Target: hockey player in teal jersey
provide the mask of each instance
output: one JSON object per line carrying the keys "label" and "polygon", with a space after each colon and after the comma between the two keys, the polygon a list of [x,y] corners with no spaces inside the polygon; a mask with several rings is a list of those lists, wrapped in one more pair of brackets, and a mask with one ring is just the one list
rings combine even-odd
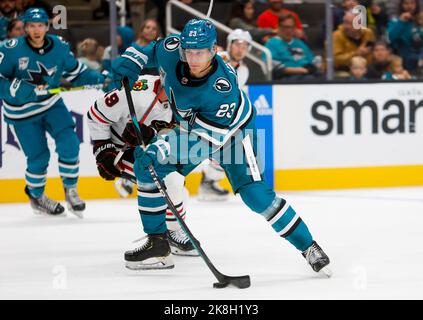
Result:
{"label": "hockey player in teal jersey", "polygon": [[27,35],[6,41],[0,48],[0,96],[3,100],[3,111],[5,121],[9,124],[17,139],[27,159],[27,166],[25,174],[26,182],[25,192],[29,196],[31,204],[35,212],[40,212],[52,215],[61,215],[65,212],[61,204],[47,197],[44,192],[50,154],[47,142],[46,132],[54,139],[59,160],[59,172],[64,185],[66,200],[69,210],[81,217],[86,204],[79,198],[77,191],[77,184],[79,168],[79,146],[80,142],[74,130],[75,124],[60,95],[50,95],[36,96],[36,89],[42,89],[59,87],[62,76],[74,85],[93,84],[104,83],[104,78],[100,73],[90,70],[84,65],[77,61],[70,50],[69,45],[59,37],[48,34],[48,15],[43,9],[33,8],[26,11],[23,18]]}
{"label": "hockey player in teal jersey", "polygon": [[234,70],[215,54],[216,42],[216,29],[210,21],[194,19],[188,22],[180,35],[172,35],[142,48],[136,46],[128,48],[125,53],[112,64],[116,85],[126,75],[133,84],[144,67],[158,67],[166,93],[169,98],[174,115],[179,125],[173,130],[158,136],[145,150],[137,146],[135,153],[134,171],[137,177],[139,192],[138,198],[139,210],[145,232],[148,236],[145,244],[139,248],[125,253],[127,267],[135,269],[164,268],[173,267],[166,235],[165,213],[167,205],[153,181],[147,168],[152,164],[161,179],[171,172],[176,171],[186,175],[205,159],[212,158],[221,164],[227,175],[235,193],[239,194],[246,205],[253,211],[264,217],[278,234],[299,249],[315,272],[323,271],[329,276],[329,258],[314,240],[306,225],[286,200],[276,196],[275,192],[264,182],[257,153],[257,131],[255,125],[255,111],[247,95],[238,88],[237,77]]}

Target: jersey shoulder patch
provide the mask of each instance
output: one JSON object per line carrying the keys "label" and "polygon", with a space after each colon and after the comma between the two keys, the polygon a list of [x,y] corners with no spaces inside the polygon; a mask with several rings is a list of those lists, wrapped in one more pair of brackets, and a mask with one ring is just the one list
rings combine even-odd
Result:
{"label": "jersey shoulder patch", "polygon": [[15,39],[6,40],[4,43],[4,47],[8,49],[11,49],[17,46],[19,42],[19,40],[14,38]]}
{"label": "jersey shoulder patch", "polygon": [[179,37],[173,36],[168,36],[164,41],[164,46],[165,50],[170,51],[174,51],[179,48],[180,45],[180,41]]}
{"label": "jersey shoulder patch", "polygon": [[146,79],[140,79],[134,83],[132,90],[137,91],[145,91],[149,89],[148,80]]}
{"label": "jersey shoulder patch", "polygon": [[231,82],[227,79],[223,77],[220,77],[216,79],[213,86],[214,86],[215,90],[219,91],[224,93],[229,92],[232,90],[232,86]]}

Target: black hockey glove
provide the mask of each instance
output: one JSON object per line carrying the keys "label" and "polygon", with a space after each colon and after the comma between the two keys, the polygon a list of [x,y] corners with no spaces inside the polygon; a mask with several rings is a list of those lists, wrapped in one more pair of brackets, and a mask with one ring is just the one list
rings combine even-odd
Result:
{"label": "black hockey glove", "polygon": [[113,180],[117,177],[121,177],[121,173],[113,164],[115,159],[118,152],[114,143],[109,140],[103,140],[99,141],[95,141],[93,149],[94,155],[96,159],[97,168],[99,172],[100,176],[106,180]]}
{"label": "black hockey glove", "polygon": [[[139,146],[136,134],[132,121],[129,121],[126,126],[122,134],[122,140],[127,144],[132,147]],[[143,124],[141,125],[140,126],[141,130],[142,138],[144,145],[147,145],[150,141],[155,135],[156,131],[152,128]]]}

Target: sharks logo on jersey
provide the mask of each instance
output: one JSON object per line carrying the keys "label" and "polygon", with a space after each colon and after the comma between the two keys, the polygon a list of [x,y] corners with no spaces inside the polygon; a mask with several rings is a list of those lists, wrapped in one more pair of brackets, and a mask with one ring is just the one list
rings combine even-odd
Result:
{"label": "sharks logo on jersey", "polygon": [[220,77],[215,82],[214,87],[217,91],[222,92],[227,92],[231,91],[232,87],[231,83],[227,79]]}
{"label": "sharks logo on jersey", "polygon": [[176,50],[179,46],[180,45],[180,41],[179,38],[175,37],[170,37],[165,41],[164,46],[167,51],[172,51]]}
{"label": "sharks logo on jersey", "polygon": [[177,106],[175,97],[172,89],[170,89],[170,102],[169,100],[172,109],[175,112],[184,119],[188,121],[189,122],[191,122],[192,119],[194,114],[193,113],[192,108],[184,110],[178,108]]}
{"label": "sharks logo on jersey", "polygon": [[28,82],[35,85],[42,85],[47,84],[45,77],[52,77],[56,71],[58,67],[54,67],[50,69],[46,68],[42,62],[37,61],[38,70],[29,70],[28,68],[28,71],[30,78]]}

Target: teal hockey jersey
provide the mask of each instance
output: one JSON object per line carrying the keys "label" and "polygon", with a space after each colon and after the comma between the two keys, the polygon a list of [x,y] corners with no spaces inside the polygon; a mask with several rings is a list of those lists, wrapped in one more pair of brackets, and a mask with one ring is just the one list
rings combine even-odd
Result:
{"label": "teal hockey jersey", "polygon": [[104,77],[99,73],[89,69],[83,64],[76,59],[70,49],[69,44],[60,37],[53,35],[46,35],[45,42],[42,48],[33,48],[25,36],[20,37],[3,42],[0,46],[0,96],[3,100],[4,114],[6,122],[12,123],[14,121],[22,120],[36,116],[44,112],[50,108],[61,99],[59,95],[52,95],[40,96],[34,101],[23,101],[17,97],[13,97],[10,92],[10,87],[14,79],[23,80],[35,86],[34,89],[38,86],[47,86],[47,88],[54,88],[60,86],[60,80],[62,77],[73,84],[77,86],[85,84],[96,84],[104,82]]}
{"label": "teal hockey jersey", "polygon": [[[179,35],[171,35],[144,47],[135,45],[127,49],[121,57],[130,59],[139,65],[141,69],[145,67],[150,68],[154,67],[159,70],[163,86],[166,92],[176,119],[182,128],[201,137],[210,143],[213,151],[221,148],[237,130],[245,126],[255,115],[254,109],[246,94],[238,87],[236,71],[226,63],[217,54],[214,59],[211,72],[203,78],[199,79],[190,77],[188,65],[180,60],[179,50],[180,42]],[[140,64],[141,59],[144,63]]]}

